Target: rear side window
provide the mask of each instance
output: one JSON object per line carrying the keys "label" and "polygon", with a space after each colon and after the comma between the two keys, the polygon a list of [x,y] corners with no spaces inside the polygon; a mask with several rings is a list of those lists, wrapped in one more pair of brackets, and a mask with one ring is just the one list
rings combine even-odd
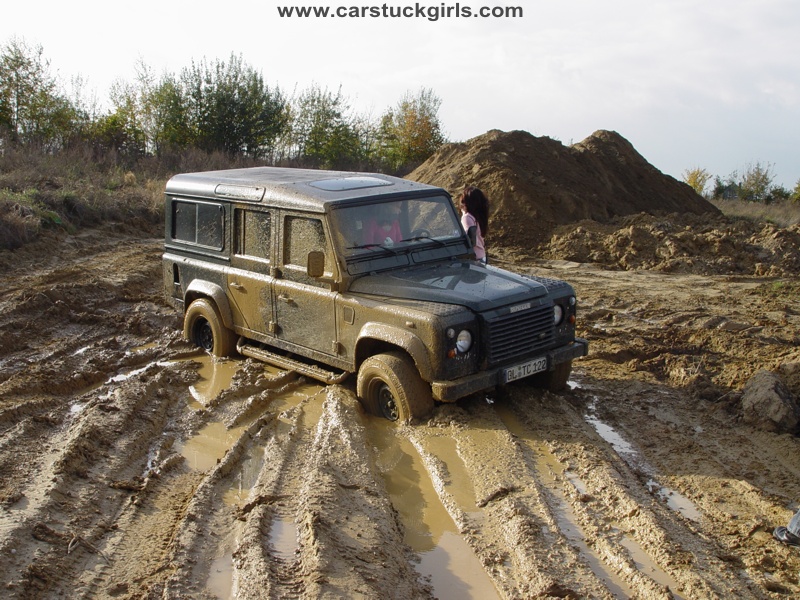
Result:
{"label": "rear side window", "polygon": [[269,212],[254,211],[241,209],[235,209],[235,220],[237,236],[236,249],[236,254],[269,261],[270,255],[271,233],[271,216]]}
{"label": "rear side window", "polygon": [[172,201],[172,239],[217,249],[222,249],[224,242],[224,211],[223,206],[218,204],[182,201]]}

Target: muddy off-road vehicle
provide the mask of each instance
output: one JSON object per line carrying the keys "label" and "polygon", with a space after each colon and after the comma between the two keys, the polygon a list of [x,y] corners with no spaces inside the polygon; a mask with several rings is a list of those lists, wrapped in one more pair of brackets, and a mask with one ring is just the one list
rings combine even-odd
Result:
{"label": "muddy off-road vehicle", "polygon": [[218,357],[238,352],[330,384],[356,373],[356,393],[367,410],[392,420],[410,421],[430,414],[436,401],[449,402],[525,378],[554,391],[565,387],[575,358],[587,355],[587,341],[575,337],[576,299],[572,286],[562,281],[519,275],[477,262],[450,196],[444,189],[379,174],[262,167],[175,175],[166,186],[166,234],[163,268],[166,296],[184,315],[184,337]]}

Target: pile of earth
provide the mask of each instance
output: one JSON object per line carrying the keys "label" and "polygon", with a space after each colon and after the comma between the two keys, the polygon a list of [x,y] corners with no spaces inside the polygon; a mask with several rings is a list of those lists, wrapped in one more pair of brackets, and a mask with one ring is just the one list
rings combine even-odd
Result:
{"label": "pile of earth", "polygon": [[409,179],[443,187],[455,196],[467,185],[475,185],[487,193],[491,204],[489,241],[493,245],[525,251],[548,241],[551,234],[558,226],[588,220],[606,223],[617,217],[641,213],[656,214],[682,213],[719,215],[718,209],[698,195],[690,186],[662,173],[646,161],[625,138],[613,131],[597,131],[581,142],[568,146],[547,137],[537,137],[523,131],[506,132],[492,130],[465,142],[446,145],[409,175]]}
{"label": "pile of earth", "polygon": [[[608,268],[630,270],[641,269],[709,275],[720,274],[735,274],[774,277],[795,276],[800,270],[800,224],[783,228],[771,223],[760,223],[742,219],[732,220],[722,216],[683,214],[656,216],[642,213],[616,219],[609,223],[585,221],[557,228],[547,244],[537,248],[537,256],[546,259],[596,263]],[[497,248],[499,257],[507,253]]]}
{"label": "pile of earth", "polygon": [[465,142],[445,145],[407,178],[443,187],[456,197],[466,184],[478,186],[490,197],[490,231],[486,240],[493,258],[510,261],[533,257],[597,263],[613,269],[641,269],[704,274],[730,273],[769,276],[792,275],[800,271],[800,225],[783,228],[771,224],[729,219],[686,184],[664,174],[644,159],[625,138],[613,131],[598,131],[571,147],[546,137],[537,137],[523,131],[504,132],[493,130]]}

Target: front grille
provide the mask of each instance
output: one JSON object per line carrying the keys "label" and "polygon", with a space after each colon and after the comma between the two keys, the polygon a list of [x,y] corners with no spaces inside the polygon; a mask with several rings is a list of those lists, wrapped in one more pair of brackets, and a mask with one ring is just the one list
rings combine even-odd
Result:
{"label": "front grille", "polygon": [[547,305],[516,313],[507,313],[494,316],[484,319],[484,337],[487,341],[487,353],[486,357],[489,365],[495,365],[545,349],[552,343],[554,337],[553,308]]}

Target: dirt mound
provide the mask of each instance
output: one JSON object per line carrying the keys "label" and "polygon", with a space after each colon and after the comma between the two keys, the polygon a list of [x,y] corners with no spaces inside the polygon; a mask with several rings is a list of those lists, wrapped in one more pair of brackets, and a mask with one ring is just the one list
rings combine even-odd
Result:
{"label": "dirt mound", "polygon": [[[643,214],[616,219],[613,223],[603,224],[593,221],[583,221],[556,229],[547,245],[540,247],[537,254],[540,258],[597,263],[609,268],[629,270],[641,269],[710,275],[715,274],[736,274],[777,277],[795,274],[800,271],[800,224],[782,228],[773,224],[739,220],[734,221],[721,216],[682,214],[671,214],[667,218]],[[505,254],[498,248],[499,256]]]}
{"label": "dirt mound", "polygon": [[537,137],[523,131],[506,132],[493,130],[466,142],[446,145],[407,177],[413,180],[441,186],[455,195],[467,184],[476,185],[488,194],[491,204],[489,244],[496,246],[525,250],[547,241],[556,226],[588,220],[604,223],[617,217],[645,212],[656,215],[669,213],[720,214],[716,208],[694,192],[691,187],[661,172],[646,161],[627,140],[614,131],[597,131],[581,142],[568,147],[548,137]]}

